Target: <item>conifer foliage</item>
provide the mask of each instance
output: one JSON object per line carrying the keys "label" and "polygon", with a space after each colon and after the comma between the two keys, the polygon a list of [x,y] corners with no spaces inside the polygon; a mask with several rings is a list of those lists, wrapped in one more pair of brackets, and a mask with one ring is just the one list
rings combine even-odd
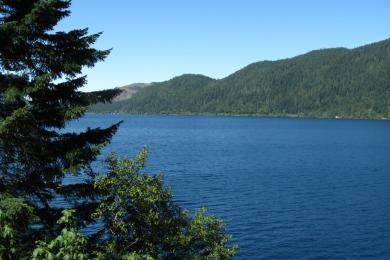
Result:
{"label": "conifer foliage", "polygon": [[[165,187],[161,177],[142,173],[146,157],[146,149],[142,150],[134,160],[119,160],[114,155],[108,156],[106,171],[97,174],[91,165],[119,127],[120,122],[107,128],[89,128],[80,133],[68,132],[66,126],[67,122],[81,118],[90,104],[110,101],[120,90],[113,90],[90,93],[84,93],[78,90],[86,83],[86,77],[82,75],[82,67],[91,67],[109,54],[109,50],[101,51],[91,47],[100,34],[89,34],[87,29],[64,32],[54,32],[54,26],[63,18],[69,15],[70,0],[0,0],[0,259],[183,259],[230,259],[237,251],[237,247],[229,245],[230,236],[226,235],[222,221],[212,216],[205,216],[204,211],[199,211],[192,217],[175,204],[171,194]],[[82,175],[81,182],[70,184],[63,183],[64,177],[71,175]],[[82,232],[82,228],[93,223],[97,225],[95,233],[88,236]],[[55,200],[59,197],[66,200],[62,209]]]}
{"label": "conifer foliage", "polygon": [[[97,62],[102,60],[109,54],[109,50],[100,51],[90,47],[101,34],[89,34],[87,29],[74,30],[67,32],[53,32],[54,26],[63,18],[69,15],[69,0],[1,0],[0,5],[0,177],[0,190],[2,194],[25,199],[26,203],[34,207],[36,213],[45,232],[53,232],[62,209],[52,206],[51,201],[56,196],[63,196],[69,200],[93,198],[93,184],[89,181],[75,185],[62,185],[63,176],[70,173],[94,176],[89,163],[95,160],[103,145],[108,142],[117,129],[118,123],[106,129],[88,129],[81,133],[70,133],[63,130],[67,122],[81,117],[89,104],[99,101],[108,101],[116,94],[115,90],[89,94],[78,91],[86,82],[86,77],[81,74],[83,67],[91,67]],[[81,216],[89,216],[88,211],[94,210],[94,203],[89,200],[88,204],[78,205],[77,213]],[[87,217],[81,217],[81,224],[88,221]]]}

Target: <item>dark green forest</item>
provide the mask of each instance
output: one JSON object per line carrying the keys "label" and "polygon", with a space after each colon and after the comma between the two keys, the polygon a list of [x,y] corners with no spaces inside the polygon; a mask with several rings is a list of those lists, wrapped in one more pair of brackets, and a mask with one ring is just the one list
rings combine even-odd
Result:
{"label": "dark green forest", "polygon": [[263,61],[251,64],[223,79],[216,80],[200,75],[183,75],[164,82],[154,83],[138,92],[130,99],[108,104],[96,104],[90,108],[90,112],[101,113],[169,114],[230,114],[284,116],[342,117],[349,118],[390,118],[390,39],[352,49],[340,48],[325,49],[313,51],[293,58],[274,61]]}

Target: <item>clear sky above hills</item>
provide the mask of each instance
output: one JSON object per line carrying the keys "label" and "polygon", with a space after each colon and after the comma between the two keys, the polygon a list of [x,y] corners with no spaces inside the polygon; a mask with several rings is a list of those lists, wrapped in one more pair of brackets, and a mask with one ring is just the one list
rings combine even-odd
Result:
{"label": "clear sky above hills", "polygon": [[262,60],[273,60],[291,57],[316,49],[336,47],[346,47],[351,48],[390,38],[390,0],[303,0],[291,1],[269,0],[265,1],[255,0],[116,0],[109,1],[97,0],[72,0],[71,16],[60,22],[56,29],[61,30],[89,27],[91,33],[103,31],[103,35],[95,46],[102,49],[113,47],[111,55],[102,63],[98,63],[92,70],[86,69],[88,76],[88,85],[83,89],[87,91],[114,87],[136,82],[145,82],[162,81],[186,73],[197,73],[216,78],[222,78],[250,63]]}

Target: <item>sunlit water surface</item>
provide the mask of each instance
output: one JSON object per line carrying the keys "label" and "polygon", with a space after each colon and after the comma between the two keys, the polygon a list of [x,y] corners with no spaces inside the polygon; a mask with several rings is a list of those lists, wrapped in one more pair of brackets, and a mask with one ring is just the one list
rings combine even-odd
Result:
{"label": "sunlit water surface", "polygon": [[114,151],[120,155],[132,157],[145,144],[149,149],[149,158],[146,170],[151,173],[164,172],[167,185],[171,186],[176,201],[183,207],[191,210],[205,206],[213,213],[225,221],[227,232],[233,235],[233,242],[239,244],[241,250],[235,259],[289,258],[294,259],[325,258],[356,259],[361,258],[390,259],[390,121],[297,119],[279,118],[188,116],[147,116],[90,115],[69,125],[68,130],[81,131],[88,127],[105,127],[120,120],[124,121],[111,143],[105,150],[101,159],[110,151]]}

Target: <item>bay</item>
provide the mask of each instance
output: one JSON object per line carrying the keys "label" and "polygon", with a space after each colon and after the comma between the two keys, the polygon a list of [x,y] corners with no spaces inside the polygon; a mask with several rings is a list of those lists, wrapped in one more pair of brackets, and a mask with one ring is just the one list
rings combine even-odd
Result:
{"label": "bay", "polygon": [[104,150],[100,161],[110,152],[115,152],[121,156],[133,157],[144,144],[149,148],[149,158],[145,169],[150,173],[164,172],[166,184],[170,186],[177,202],[183,207],[190,210],[201,207],[207,207],[210,214],[214,214],[225,220],[227,232],[233,236],[233,242],[239,244],[241,250],[235,259],[264,259],[268,258],[295,259],[329,258],[354,259],[365,258],[390,259],[390,121],[311,119],[289,118],[233,117],[203,116],[146,116],[124,115],[88,115],[82,119],[69,124],[68,131],[81,131],[89,127],[106,127],[120,120],[124,121],[111,143]]}

